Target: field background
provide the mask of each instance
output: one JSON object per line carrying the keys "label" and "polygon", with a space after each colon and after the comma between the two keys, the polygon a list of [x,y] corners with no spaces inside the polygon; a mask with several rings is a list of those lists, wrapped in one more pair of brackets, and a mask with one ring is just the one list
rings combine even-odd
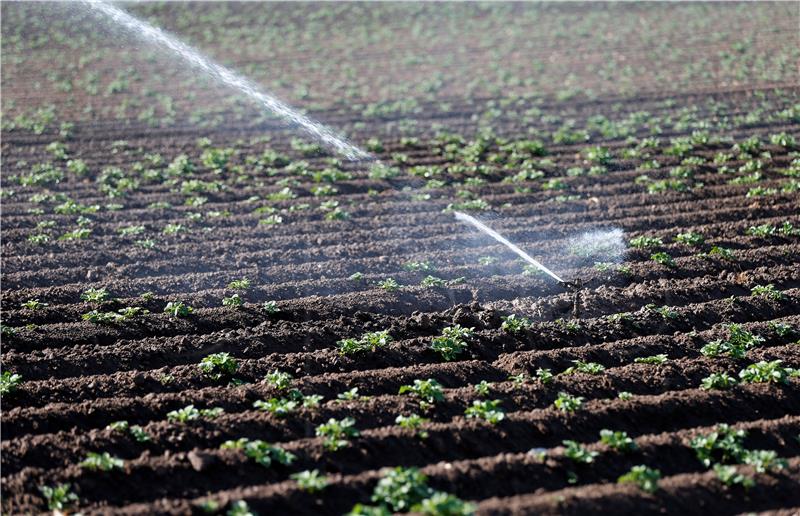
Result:
{"label": "field background", "polygon": [[[2,401],[2,511],[9,514],[36,513],[48,507],[38,487],[69,483],[83,513],[188,513],[211,499],[224,514],[239,499],[261,514],[340,514],[369,499],[385,466],[420,467],[432,487],[471,502],[480,513],[701,512],[720,514],[800,509],[800,392],[797,379],[705,390],[700,384],[713,372],[732,376],[761,359],[800,368],[799,160],[800,8],[797,3],[653,4],[186,3],[121,4],[126,10],[174,33],[372,152],[380,162],[347,162],[241,97],[76,5],[2,2],[2,367],[22,380]],[[763,474],[739,464],[755,487],[725,486],[687,444],[723,422],[747,431],[745,448],[774,450],[786,465]],[[581,288],[571,293],[454,219],[454,208],[474,213]],[[324,397],[318,408],[300,408],[283,417],[253,408],[254,401],[287,396],[263,377],[276,370],[293,375],[292,388]],[[243,437],[275,443],[298,457],[292,464],[266,467],[220,444]],[[340,451],[327,451],[314,429],[327,420],[353,417],[361,435]],[[432,339],[454,324],[475,329],[464,352],[451,362],[429,349]],[[743,357],[701,354],[705,344],[733,339],[732,323],[761,338]],[[236,382],[210,380],[197,367],[204,356],[226,351],[237,360]],[[342,356],[336,342],[386,329],[393,341],[378,350]],[[660,490],[651,494],[615,480],[639,463],[661,470]],[[435,379],[444,387],[443,399],[428,409],[399,388],[420,379]],[[498,399],[506,417],[496,424],[464,417],[474,401]],[[310,468],[326,474],[331,485],[318,494],[304,493],[290,475]],[[628,432],[639,448],[625,455],[597,442],[602,428]],[[78,466],[90,452],[106,452],[125,460],[123,468],[103,473]],[[166,414],[191,404],[200,409],[221,407],[224,415],[179,423]],[[578,464],[566,455],[563,440],[574,440],[599,453],[591,464]],[[395,417],[416,413],[428,419],[425,440],[395,424]],[[591,231],[618,231],[626,252],[580,237]],[[552,405],[562,392],[585,399],[578,410],[566,413]],[[150,437],[145,443],[107,425],[123,419]],[[564,373],[577,360],[602,364],[602,374]],[[530,327],[515,334],[502,328],[509,313],[529,319]],[[248,278],[240,308],[222,305],[236,293],[230,281]],[[194,307],[187,318],[163,313],[168,302]],[[80,296],[88,289],[107,289],[108,299],[88,302]],[[675,241],[679,233],[702,234],[702,241]],[[536,376],[544,368],[555,374],[549,383]],[[664,354],[663,364],[635,361]],[[474,390],[483,380],[490,383],[488,395]],[[356,400],[336,397],[358,387]]]}

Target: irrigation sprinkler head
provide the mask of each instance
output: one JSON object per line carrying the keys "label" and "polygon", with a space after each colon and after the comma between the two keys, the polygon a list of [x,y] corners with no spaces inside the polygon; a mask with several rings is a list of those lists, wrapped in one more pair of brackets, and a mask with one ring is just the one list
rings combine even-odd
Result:
{"label": "irrigation sprinkler head", "polygon": [[563,287],[570,292],[576,292],[582,289],[584,285],[584,281],[581,279],[577,279],[570,281],[560,281],[559,284]]}

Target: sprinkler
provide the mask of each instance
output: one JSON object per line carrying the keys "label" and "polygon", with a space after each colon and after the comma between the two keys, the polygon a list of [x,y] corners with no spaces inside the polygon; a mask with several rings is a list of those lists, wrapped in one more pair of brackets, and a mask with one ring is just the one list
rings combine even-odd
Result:
{"label": "sprinkler", "polygon": [[538,261],[533,258],[514,244],[501,235],[472,216],[461,212],[455,212],[455,217],[457,220],[471,224],[484,233],[490,236],[507,247],[527,262],[536,267],[554,279],[561,285],[568,290],[572,291],[580,288],[577,283],[568,282],[564,280]]}
{"label": "sprinkler", "polygon": [[526,261],[539,269],[554,279],[568,292],[572,294],[573,309],[572,314],[573,318],[578,318],[580,313],[580,292],[583,286],[583,282],[580,278],[569,282],[564,280],[538,261],[533,258],[507,239],[472,216],[461,212],[455,212],[455,218],[463,222],[469,223],[507,247]]}

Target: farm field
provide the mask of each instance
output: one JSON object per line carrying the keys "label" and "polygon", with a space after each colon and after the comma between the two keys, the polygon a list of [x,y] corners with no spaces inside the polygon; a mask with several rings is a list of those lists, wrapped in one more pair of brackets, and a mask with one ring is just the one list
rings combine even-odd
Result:
{"label": "farm field", "polygon": [[[197,514],[793,514],[800,512],[800,47],[796,3],[647,5],[573,4],[121,4],[127,11],[176,34],[342,134],[376,158],[351,162],[151,48],[113,45],[134,36],[103,32],[80,7],[2,3],[2,379],[2,513]],[[478,217],[571,283],[559,284],[503,246],[454,218],[457,211]]]}

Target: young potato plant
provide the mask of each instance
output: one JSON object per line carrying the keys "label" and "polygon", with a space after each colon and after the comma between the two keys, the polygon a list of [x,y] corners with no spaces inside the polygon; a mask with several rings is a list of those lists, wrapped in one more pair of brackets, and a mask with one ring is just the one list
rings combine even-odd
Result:
{"label": "young potato plant", "polygon": [[656,237],[640,236],[630,240],[629,243],[631,246],[637,249],[648,249],[663,246],[663,239]]}
{"label": "young potato plant", "polygon": [[416,379],[412,385],[404,385],[400,387],[399,394],[410,393],[420,399],[420,407],[423,411],[427,411],[431,407],[437,402],[445,400],[442,385],[433,379],[420,380]]}
{"label": "young potato plant", "polygon": [[388,292],[394,292],[400,289],[402,285],[399,284],[395,279],[391,278],[386,279],[381,281],[377,283],[378,287]]}
{"label": "young potato plant", "polygon": [[355,427],[355,420],[350,416],[340,420],[334,418],[330,418],[327,423],[317,426],[316,431],[316,435],[323,438],[323,443],[325,448],[331,451],[335,451],[350,445],[349,439],[360,436],[360,432]]}
{"label": "young potato plant", "polygon": [[473,335],[474,328],[466,328],[456,324],[449,327],[445,327],[442,332],[442,335],[434,338],[431,343],[430,348],[434,351],[440,354],[445,361],[454,361],[468,346],[465,340]]}
{"label": "young potato plant", "polygon": [[275,314],[281,311],[279,307],[277,306],[277,302],[273,300],[265,301],[262,305],[262,307],[267,314]]}
{"label": "young potato plant", "polygon": [[413,434],[421,439],[425,439],[430,436],[426,430],[422,429],[422,425],[430,422],[430,420],[417,414],[413,413],[408,416],[400,415],[395,419],[395,423],[403,429],[410,430]]}
{"label": "young potato plant", "polygon": [[222,302],[222,306],[235,309],[244,305],[244,301],[238,293],[235,293],[228,297],[223,297]]}
{"label": "young potato plant", "polygon": [[131,425],[126,421],[123,420],[110,423],[107,428],[111,430],[123,433],[130,433],[133,438],[138,442],[148,442],[152,439],[140,425]]}
{"label": "young potato plant", "polygon": [[97,453],[93,452],[89,452],[85,460],[78,465],[86,469],[94,471],[103,471],[107,472],[116,469],[122,469],[124,466],[124,461],[117,457],[112,456],[107,452]]}
{"label": "young potato plant", "polygon": [[545,385],[552,382],[554,378],[554,374],[552,373],[551,369],[547,368],[538,368],[536,371],[536,377],[541,383]]}
{"label": "young potato plant", "polygon": [[786,459],[780,458],[774,450],[748,450],[743,459],[743,463],[753,466],[757,473],[763,473],[780,470],[788,467],[788,463]]}
{"label": "young potato plant", "polygon": [[271,398],[268,400],[258,400],[253,403],[253,407],[256,409],[268,412],[278,417],[286,416],[297,409],[300,403],[295,400],[284,398]]}
{"label": "young potato plant", "polygon": [[317,468],[313,470],[307,470],[290,475],[291,479],[296,481],[300,489],[308,493],[318,493],[325,489],[328,485],[328,480],[326,476],[321,474]]}
{"label": "young potato plant", "polygon": [[167,420],[171,422],[177,422],[184,423],[202,418],[207,419],[214,419],[224,413],[224,411],[221,407],[217,407],[208,409],[196,409],[193,404],[188,406],[168,412],[167,415]]}
{"label": "young potato plant", "polygon": [[783,360],[776,360],[772,361],[760,361],[754,364],[749,365],[738,374],[741,380],[746,383],[765,383],[788,384],[790,377],[798,376],[798,370],[781,366]]}
{"label": "young potato plant", "polygon": [[571,440],[564,440],[562,444],[565,446],[564,455],[568,458],[576,462],[586,464],[592,463],[599,452],[588,450],[578,442]]}
{"label": "young potato plant", "polygon": [[668,358],[666,354],[658,354],[645,357],[637,357],[634,359],[634,363],[641,363],[646,364],[659,365],[663,364],[667,362]]}
{"label": "young potato plant", "polygon": [[672,256],[665,252],[658,252],[651,255],[651,260],[655,261],[655,262],[660,264],[669,268],[676,268],[676,263],[672,257]]}
{"label": "young potato plant", "polygon": [[465,502],[451,494],[434,490],[427,485],[427,477],[416,468],[410,468],[396,467],[385,472],[374,489],[371,499],[378,506],[366,506],[358,503],[350,512],[348,516],[386,516],[396,513],[415,513],[428,515],[467,516],[475,513],[475,506]]}
{"label": "young potato plant", "polygon": [[93,288],[89,288],[81,294],[80,298],[86,302],[98,304],[108,300],[109,296],[108,291],[104,288],[97,289]]}
{"label": "young potato plant", "polygon": [[193,312],[193,307],[186,305],[180,301],[171,301],[167,303],[164,309],[164,313],[167,313],[176,318],[186,317]]}
{"label": "young potato plant", "polygon": [[490,391],[490,383],[485,380],[483,380],[479,383],[473,386],[476,393],[480,396],[487,396]]}
{"label": "young potato plant", "polygon": [[198,367],[204,376],[214,381],[219,381],[225,378],[230,378],[236,373],[238,366],[236,359],[226,352],[222,352],[209,355],[202,359]]}
{"label": "young potato plant", "polygon": [[594,375],[602,374],[606,368],[601,364],[594,362],[587,362],[580,360],[573,360],[574,365],[566,369],[562,374],[567,375],[573,374],[579,372]]}
{"label": "young potato plant", "polygon": [[358,387],[355,387],[340,393],[337,396],[337,400],[333,400],[336,402],[347,401],[365,401],[369,399],[369,396],[359,395],[358,391]]}
{"label": "young potato plant", "polygon": [[223,450],[242,450],[246,456],[261,465],[268,468],[275,462],[284,465],[289,465],[296,459],[295,455],[278,446],[271,445],[261,440],[250,440],[247,438],[241,438],[236,440],[229,440],[223,443],[219,448]]}
{"label": "young potato plant", "polygon": [[701,381],[701,388],[705,390],[724,390],[735,386],[738,382],[736,378],[724,372],[712,373]]}
{"label": "young potato plant", "polygon": [[42,486],[38,488],[45,499],[49,510],[59,513],[63,512],[76,502],[78,501],[78,496],[71,491],[71,485],[67,483],[63,483],[55,486]]}
{"label": "young potato plant", "polygon": [[375,487],[371,500],[395,512],[409,512],[413,506],[429,496],[431,490],[427,485],[427,477],[416,468],[407,468],[397,467],[386,472]]}
{"label": "young potato plant", "polygon": [[341,355],[349,355],[356,354],[368,351],[374,352],[378,349],[383,347],[392,342],[393,338],[389,335],[388,331],[382,331],[378,332],[372,332],[366,333],[359,339],[346,339],[338,341],[337,344]]}
{"label": "young potato plant", "polygon": [[582,406],[584,398],[579,396],[573,396],[565,392],[558,392],[557,398],[554,402],[554,406],[558,409],[564,412],[574,412]]}
{"label": "young potato plant", "polygon": [[509,333],[516,334],[528,330],[531,326],[531,321],[526,318],[512,314],[503,318],[503,322],[500,329]]}
{"label": "young potato plant", "polygon": [[5,370],[0,375],[0,397],[4,396],[16,390],[22,381],[22,376],[18,374]]}
{"label": "young potato plant", "polygon": [[695,232],[686,232],[676,234],[675,241],[682,244],[693,247],[697,247],[701,245],[705,242],[705,238],[702,234]]}
{"label": "young potato plant", "polygon": [[749,489],[755,486],[755,481],[753,478],[739,472],[737,467],[732,465],[714,464],[713,469],[718,479],[724,484],[729,487],[740,486],[745,489]]}
{"label": "young potato plant", "polygon": [[472,405],[465,410],[465,416],[469,419],[471,418],[482,419],[492,424],[496,424],[505,418],[505,413],[499,406],[502,400],[474,400]]}
{"label": "young potato plant", "polygon": [[636,485],[645,492],[652,493],[656,492],[659,488],[658,483],[661,478],[661,474],[659,470],[650,468],[644,465],[632,466],[632,469],[627,473],[618,478],[618,483],[622,484],[627,483],[631,483]]}
{"label": "young potato plant", "polygon": [[690,447],[694,450],[697,457],[705,467],[709,468],[714,463],[728,463],[732,462],[737,463],[741,462],[746,453],[743,443],[746,433],[744,430],[738,430],[733,428],[726,424],[720,424],[711,433],[694,437],[690,442]]}
{"label": "young potato plant", "polygon": [[759,285],[752,288],[750,293],[754,296],[776,301],[780,301],[784,299],[785,295],[772,284],[767,284],[769,285],[763,286]]}
{"label": "young potato plant", "polygon": [[271,386],[278,390],[283,390],[287,389],[291,386],[293,378],[291,374],[286,372],[282,372],[276,369],[270,372],[265,376],[264,381],[266,384]]}
{"label": "young potato plant", "polygon": [[635,441],[627,435],[627,433],[623,431],[615,431],[604,429],[600,431],[601,442],[610,448],[623,453],[634,451],[637,447]]}
{"label": "young potato plant", "polygon": [[723,355],[727,355],[736,358],[744,358],[748,350],[763,343],[765,339],[746,330],[739,324],[733,324],[726,325],[726,329],[729,335],[727,340],[717,339],[703,346],[700,351],[703,355],[713,357]]}

